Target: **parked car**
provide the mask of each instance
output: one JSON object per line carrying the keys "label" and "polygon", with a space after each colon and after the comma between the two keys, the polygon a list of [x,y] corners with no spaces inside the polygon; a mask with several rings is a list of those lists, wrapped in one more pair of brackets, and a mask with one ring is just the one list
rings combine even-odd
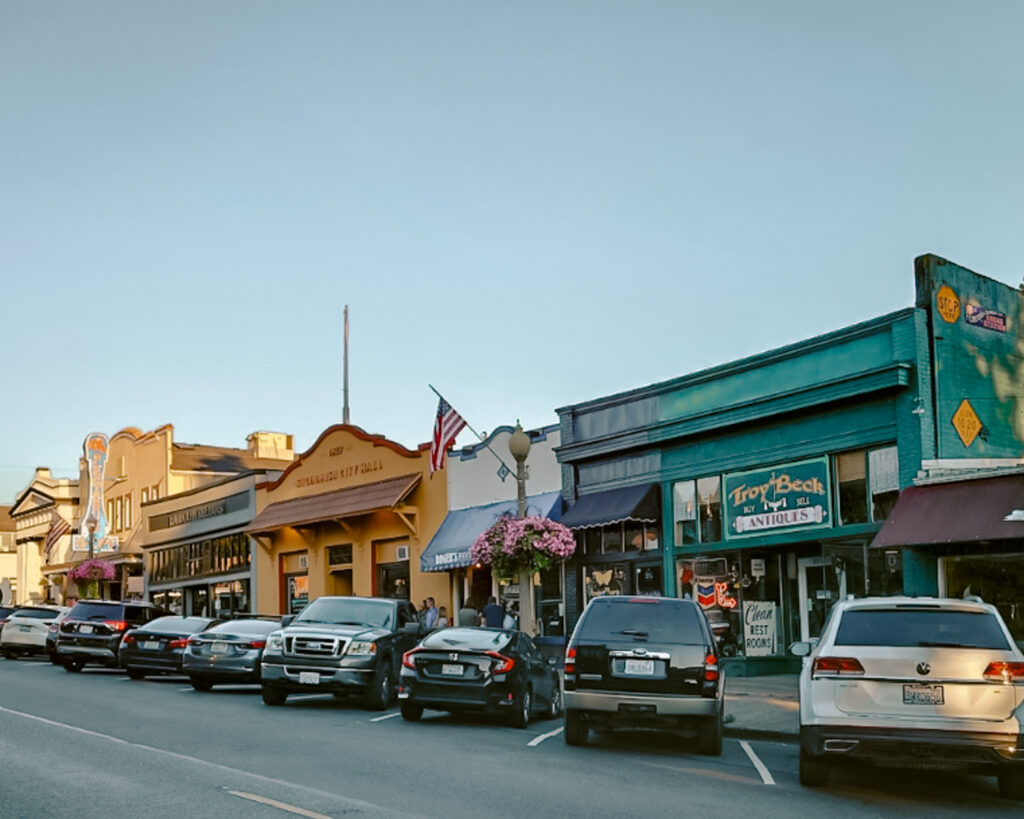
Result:
{"label": "parked car", "polygon": [[282,705],[290,693],[330,693],[337,697],[360,696],[367,708],[382,710],[390,704],[394,694],[400,660],[404,652],[415,646],[426,628],[418,621],[415,610],[408,601],[395,599],[327,596],[318,598],[308,605],[293,620],[289,614],[282,619],[283,627],[269,635],[261,664],[263,701],[268,705]]}
{"label": "parked car", "polygon": [[199,691],[209,691],[213,685],[221,683],[259,683],[261,679],[260,665],[267,638],[270,633],[280,628],[280,620],[252,619],[244,618],[215,624],[190,638],[182,656],[182,669],[189,677],[193,688]]}
{"label": "parked car", "polygon": [[817,645],[793,643],[792,652],[807,657],[800,676],[800,782],[808,787],[827,784],[834,763],[864,761],[893,765],[970,769],[996,775],[1002,796],[1024,799],[1024,757],[1021,753],[1024,709],[1024,656],[1014,643],[996,607],[981,602],[933,598],[888,597],[840,601],[834,606]]}
{"label": "parked car", "polygon": [[48,626],[45,641],[45,653],[49,656],[51,664],[60,666],[61,662],[57,652],[57,639],[61,623],[67,618],[70,608],[63,606],[63,612]]}
{"label": "parked car", "polygon": [[425,708],[452,712],[479,711],[506,716],[514,727],[525,728],[536,713],[555,719],[561,714],[561,689],[555,659],[546,660],[528,635],[514,630],[460,627],[435,630],[403,656],[398,694],[403,718],[409,721],[419,720]]}
{"label": "parked car", "polygon": [[16,610],[17,606],[0,605],[0,631],[2,631],[3,626],[10,614]]}
{"label": "parked car", "polygon": [[59,661],[68,672],[79,672],[87,663],[113,668],[119,667],[119,650],[123,635],[130,628],[143,625],[158,617],[167,616],[168,612],[148,602],[133,601],[81,600],[75,604],[62,622],[57,635],[56,648]]}
{"label": "parked car", "polygon": [[711,755],[721,755],[724,712],[724,677],[719,667],[716,640],[702,610],[695,601],[652,597],[605,596],[593,599],[585,609],[567,646],[564,671],[565,741],[572,746],[586,743],[590,728],[603,731],[621,727],[654,727],[676,732],[697,732],[699,752]]}
{"label": "parked car", "polygon": [[0,632],[0,651],[6,659],[16,659],[21,656],[46,652],[47,635],[49,627],[55,624],[60,616],[67,612],[66,607],[46,605],[27,605],[18,608],[8,615]]}
{"label": "parked car", "polygon": [[190,639],[196,634],[219,621],[206,617],[168,615],[157,618],[124,634],[120,646],[119,661],[130,679],[139,680],[150,674],[160,673],[183,674],[183,655]]}

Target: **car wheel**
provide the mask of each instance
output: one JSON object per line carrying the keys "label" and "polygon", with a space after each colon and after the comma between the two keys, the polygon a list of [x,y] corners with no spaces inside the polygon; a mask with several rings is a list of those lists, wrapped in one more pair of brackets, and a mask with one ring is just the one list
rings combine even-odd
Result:
{"label": "car wheel", "polygon": [[698,729],[698,750],[701,755],[721,756],[723,744],[723,712],[720,708],[718,715],[713,717],[702,719]]}
{"label": "car wheel", "polygon": [[562,714],[562,706],[561,691],[559,686],[556,681],[552,694],[548,710],[548,717],[551,719],[556,719]]}
{"label": "car wheel", "polygon": [[210,691],[213,685],[211,681],[197,676],[190,677],[190,683],[194,690],[202,692]]}
{"label": "car wheel", "polygon": [[383,658],[375,673],[365,700],[366,707],[371,710],[380,711],[385,710],[390,703],[392,694],[392,683],[391,662],[389,658]]}
{"label": "car wheel", "polygon": [[286,692],[274,687],[263,685],[261,689],[261,695],[264,703],[269,706],[278,706],[283,705],[286,701],[288,696]]}
{"label": "car wheel", "polygon": [[128,667],[126,671],[128,678],[132,680],[141,680],[145,678],[146,672],[140,669]]}
{"label": "car wheel", "polygon": [[407,700],[402,702],[401,707],[401,714],[404,720],[414,722],[421,719],[424,709],[422,705]]}
{"label": "car wheel", "polygon": [[66,671],[73,673],[81,672],[84,664],[82,661],[74,660],[66,660],[63,664]]}
{"label": "car wheel", "polygon": [[589,729],[581,717],[579,711],[572,709],[566,709],[565,713],[564,736],[566,744],[574,746],[585,745],[587,740]]}
{"label": "car wheel", "polygon": [[831,765],[823,756],[812,755],[801,749],[799,760],[799,782],[806,787],[820,787],[826,785],[830,779]]}
{"label": "car wheel", "polygon": [[516,701],[513,712],[510,716],[510,722],[513,727],[523,729],[529,725],[532,707],[532,692],[528,687],[523,690],[522,694]]}
{"label": "car wheel", "polygon": [[999,791],[1000,795],[1005,798],[1015,800],[1024,800],[1024,767],[1018,766],[1002,768],[997,774]]}
{"label": "car wheel", "polygon": [[19,656],[17,652],[7,648],[3,648],[2,653],[4,658],[10,660],[16,660]]}

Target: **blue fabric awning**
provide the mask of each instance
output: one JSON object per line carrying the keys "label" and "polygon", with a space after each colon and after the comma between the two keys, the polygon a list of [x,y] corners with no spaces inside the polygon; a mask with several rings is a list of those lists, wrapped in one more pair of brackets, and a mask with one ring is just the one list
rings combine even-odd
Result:
{"label": "blue fabric awning", "polygon": [[[422,572],[437,572],[473,565],[468,551],[478,535],[484,532],[502,515],[517,515],[518,501],[511,500],[449,512],[444,521],[420,557]],[[559,520],[561,509],[561,494],[557,491],[527,497],[527,515],[548,517],[554,520]]]}
{"label": "blue fabric awning", "polygon": [[566,526],[573,529],[593,527],[625,521],[656,523],[660,518],[660,495],[657,484],[649,483],[613,489],[582,496],[575,503],[562,517],[561,522]]}

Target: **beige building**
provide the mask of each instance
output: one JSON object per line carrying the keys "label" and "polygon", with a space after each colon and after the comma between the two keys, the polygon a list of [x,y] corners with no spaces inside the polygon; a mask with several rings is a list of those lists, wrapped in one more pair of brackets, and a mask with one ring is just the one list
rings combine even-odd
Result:
{"label": "beige building", "polygon": [[15,524],[9,513],[11,508],[7,506],[0,506],[0,605],[13,602],[16,589],[17,555],[15,535]]}
{"label": "beige building", "polygon": [[[49,468],[41,467],[36,469],[31,481],[17,497],[9,512],[15,528],[14,534],[16,543],[15,602],[23,604],[63,600],[62,578],[46,571],[47,563],[62,564],[71,560],[71,533],[77,525],[79,510],[79,480],[54,477]],[[55,525],[54,534],[67,530],[53,539],[48,556],[45,552],[47,536]]]}

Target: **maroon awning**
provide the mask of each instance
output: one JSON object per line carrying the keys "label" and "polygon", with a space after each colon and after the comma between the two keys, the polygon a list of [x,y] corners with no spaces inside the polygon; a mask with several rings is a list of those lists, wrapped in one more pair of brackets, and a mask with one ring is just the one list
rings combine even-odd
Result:
{"label": "maroon awning", "polygon": [[1024,538],[1024,473],[907,487],[903,489],[892,511],[872,543],[873,548],[913,545],[963,543]]}
{"label": "maroon awning", "polygon": [[292,499],[270,504],[243,530],[249,534],[261,534],[271,532],[287,526],[300,526],[361,515],[381,510],[393,508],[408,496],[420,480],[421,474],[412,474],[390,479],[320,494]]}

